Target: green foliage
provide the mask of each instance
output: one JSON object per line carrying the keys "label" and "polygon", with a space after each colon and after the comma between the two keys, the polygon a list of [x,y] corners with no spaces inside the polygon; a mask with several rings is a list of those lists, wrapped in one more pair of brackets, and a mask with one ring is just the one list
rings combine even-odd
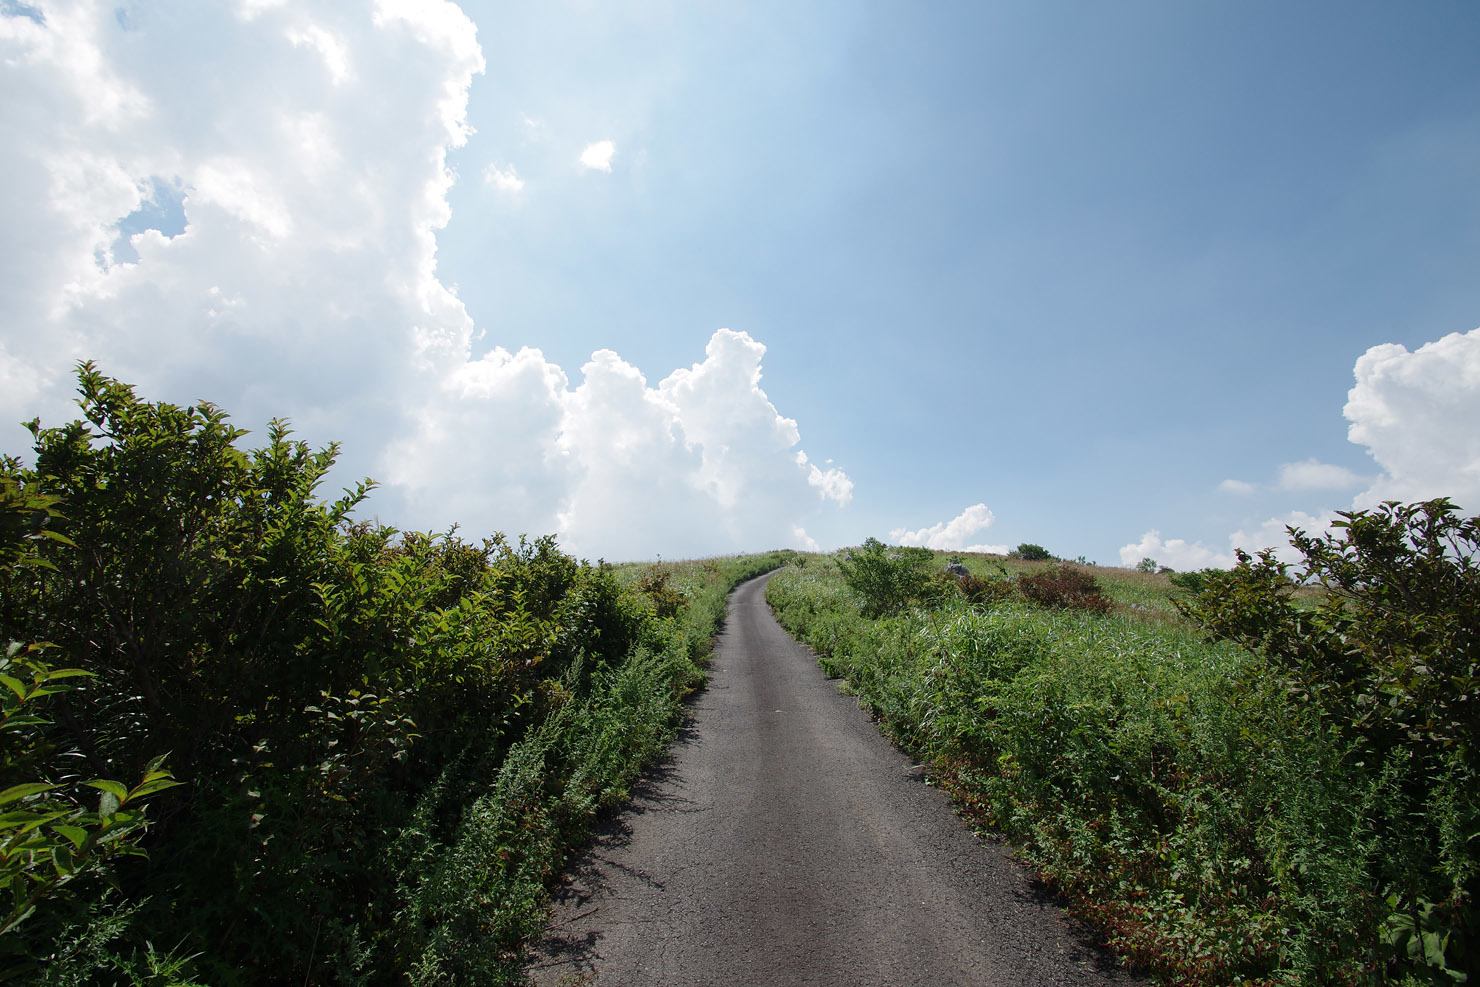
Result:
{"label": "green foliage", "polygon": [[1462,519],[1446,499],[1408,505],[1385,503],[1379,510],[1343,513],[1334,533],[1315,538],[1292,528],[1292,543],[1305,558],[1297,579],[1321,584],[1328,594],[1314,610],[1297,606],[1288,568],[1266,551],[1255,559],[1241,552],[1236,569],[1211,577],[1200,594],[1180,608],[1216,636],[1233,641],[1266,661],[1266,669],[1347,748],[1348,771],[1380,781],[1393,806],[1372,824],[1371,840],[1379,849],[1371,876],[1390,911],[1384,922],[1395,963],[1413,974],[1445,976],[1480,973],[1480,958],[1463,946],[1480,938],[1480,850],[1474,833],[1480,817],[1480,710],[1480,566],[1480,518]]}
{"label": "green foliage", "polygon": [[1206,587],[1209,579],[1217,575],[1221,570],[1206,567],[1206,569],[1175,573],[1168,573],[1168,578],[1171,584],[1195,594],[1203,591]]}
{"label": "green foliage", "polygon": [[1022,543],[1011,553],[1009,557],[1026,561],[1049,561],[1054,558],[1045,548],[1039,545],[1028,543]]}
{"label": "green foliage", "polygon": [[684,598],[675,587],[668,585],[672,574],[657,563],[647,569],[637,581],[637,589],[651,600],[656,615],[665,619],[675,617],[684,606]]}
{"label": "green foliage", "polygon": [[837,566],[847,584],[857,597],[861,609],[866,615],[873,616],[896,612],[915,603],[937,596],[939,583],[934,578],[934,553],[927,549],[910,547],[892,548],[871,537],[861,547],[836,560]]}
{"label": "green foliage", "polygon": [[[95,779],[82,781],[66,776],[43,731],[51,723],[43,714],[46,698],[71,691],[77,679],[90,674],[80,669],[54,668],[40,658],[43,648],[10,643],[0,664],[0,777],[9,786],[0,791],[0,902],[0,981],[37,971],[42,960],[49,960],[64,931],[85,913],[89,895],[105,894],[117,886],[115,862],[129,856],[145,856],[139,844],[146,821],[140,800],[177,785],[158,757],[150,762],[140,783],[132,788],[113,780]],[[97,809],[89,810],[83,800],[96,799]]]}
{"label": "green foliage", "polygon": [[1218,641],[1178,616],[1161,581],[1102,572],[1102,594],[1124,604],[1109,616],[1027,605],[1026,597],[983,608],[957,597],[875,618],[862,617],[844,580],[823,568],[786,569],[771,580],[767,595],[781,622],[819,652],[824,669],[843,677],[887,731],[930,769],[970,819],[996,828],[1130,960],[1165,983],[1192,985],[1454,984],[1474,973],[1474,902],[1480,791],[1473,769],[1473,665],[1475,527],[1438,503],[1351,516],[1337,539],[1296,539],[1321,590],[1301,586],[1271,557],[1248,560],[1231,574],[1208,571],[1196,615],[1220,632]]}
{"label": "green foliage", "polygon": [[[599,808],[613,804],[671,727],[735,581],[785,561],[779,554],[713,564],[700,585],[633,590],[610,567],[573,560],[549,538],[466,542],[456,535],[406,532],[352,519],[373,485],[366,481],[330,503],[316,497],[337,448],[312,451],[275,420],[259,449],[238,449],[244,434],[215,406],[149,403],[87,364],[78,369],[83,419],[54,429],[32,422],[36,466],[0,461],[0,640],[48,641],[70,669],[40,671],[35,649],[15,650],[0,698],[50,705],[47,718],[6,708],[26,742],[8,747],[0,789],[11,799],[5,856],[8,889],[49,887],[33,915],[0,936],[11,955],[40,954],[29,929],[45,929],[49,983],[150,983],[194,976],[217,985],[271,983],[515,982],[522,939],[541,913],[545,881]],[[165,751],[181,784],[171,790],[157,759]],[[136,848],[149,853],[120,868],[110,858]],[[153,796],[147,832],[136,802]],[[137,786],[81,779],[144,778]]]}

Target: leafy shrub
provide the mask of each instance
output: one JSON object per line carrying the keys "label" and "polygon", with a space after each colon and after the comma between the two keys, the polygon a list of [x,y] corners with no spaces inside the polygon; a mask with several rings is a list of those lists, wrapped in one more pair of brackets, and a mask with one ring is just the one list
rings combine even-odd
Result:
{"label": "leafy shrub", "polygon": [[1013,552],[1009,553],[1010,557],[1027,561],[1048,561],[1054,558],[1043,546],[1029,543],[1022,543]]}
{"label": "leafy shrub", "polygon": [[657,564],[648,567],[638,579],[636,585],[638,590],[651,600],[656,614],[661,618],[671,618],[677,615],[683,606],[684,598],[676,588],[670,585],[671,573]]}
{"label": "leafy shrub", "polygon": [[934,554],[928,549],[913,547],[892,548],[871,537],[848,556],[837,560],[837,566],[849,588],[854,592],[864,613],[873,616],[896,612],[912,604],[938,595],[940,584],[934,573]]}
{"label": "leafy shrub", "polygon": [[1171,584],[1195,594],[1201,592],[1206,588],[1209,578],[1221,571],[1213,568],[1204,569],[1184,572],[1168,573],[1168,577]]}
{"label": "leafy shrub", "polygon": [[1113,607],[1112,601],[1104,596],[1096,579],[1082,569],[1066,564],[1059,564],[1037,573],[1023,574],[1018,581],[1019,590],[1026,598],[1040,606],[1079,610],[1096,613],[1108,613]]}
{"label": "leafy shrub", "polygon": [[999,579],[968,574],[956,581],[956,587],[964,598],[974,605],[992,606],[1010,599],[1014,593],[1013,584],[1006,579]]}
{"label": "leafy shrub", "polygon": [[1157,572],[1158,565],[1156,561],[1148,557],[1143,557],[1136,565],[1136,571],[1143,573],[1153,573]]}
{"label": "leafy shrub", "polygon": [[[275,420],[261,449],[237,449],[243,434],[218,407],[148,403],[86,363],[78,369],[83,419],[54,429],[32,422],[36,466],[0,457],[0,641],[49,641],[86,686],[62,692],[61,672],[24,672],[35,655],[23,644],[0,670],[0,697],[31,703],[45,690],[51,716],[21,720],[23,744],[7,735],[0,790],[19,832],[0,831],[7,887],[22,904],[48,872],[64,876],[75,907],[35,914],[0,937],[0,954],[26,955],[44,941],[58,982],[89,982],[100,963],[125,980],[191,976],[174,957],[192,954],[201,979],[216,984],[294,983],[517,982],[520,945],[540,913],[544,881],[597,808],[614,802],[669,729],[735,579],[781,564],[777,555],[717,566],[697,608],[663,579],[653,586],[678,620],[656,621],[649,596],[623,586],[611,567],[577,562],[548,538],[465,542],[454,533],[414,534],[350,518],[373,486],[368,481],[328,504],[314,496],[338,449],[312,451]],[[98,848],[148,850],[149,856],[115,869]],[[156,757],[165,751],[182,784],[169,792]],[[77,799],[82,788],[104,799],[97,813]],[[524,781],[501,789],[510,757]],[[135,803],[152,796],[147,833]],[[48,775],[60,757],[71,766],[67,778]],[[144,778],[138,786],[78,779]],[[179,944],[176,953],[157,954],[148,943]]]}
{"label": "leafy shrub", "polygon": [[1480,941],[1480,849],[1473,831],[1480,814],[1480,543],[1480,518],[1461,519],[1452,503],[1441,499],[1409,505],[1388,502],[1377,510],[1342,513],[1333,533],[1315,537],[1291,528],[1292,543],[1305,558],[1296,578],[1321,584],[1328,596],[1314,611],[1295,605],[1290,569],[1266,550],[1256,558],[1240,551],[1235,570],[1209,575],[1201,593],[1179,609],[1213,633],[1263,658],[1285,689],[1348,746],[1348,770],[1380,787],[1389,805],[1370,821],[1374,888],[1387,909],[1382,923],[1394,967],[1413,974],[1458,980],[1480,973],[1480,952],[1465,945]]}
{"label": "leafy shrub", "polygon": [[[829,674],[843,674],[882,726],[930,768],[969,818],[1000,828],[1047,880],[1097,923],[1112,947],[1165,982],[1192,985],[1473,984],[1480,803],[1475,749],[1478,526],[1441,501],[1349,515],[1331,538],[1291,533],[1307,564],[1293,573],[1267,553],[1229,572],[1203,571],[1204,594],[1182,608],[1199,622],[1166,619],[1161,606],[1128,610],[1124,620],[1101,620],[1070,610],[1007,605],[975,609],[960,598],[875,619],[862,619],[841,579],[823,571],[781,573],[766,594],[784,624],[817,649]],[[1105,581],[1152,604],[1156,580],[1117,584],[1110,573]]]}

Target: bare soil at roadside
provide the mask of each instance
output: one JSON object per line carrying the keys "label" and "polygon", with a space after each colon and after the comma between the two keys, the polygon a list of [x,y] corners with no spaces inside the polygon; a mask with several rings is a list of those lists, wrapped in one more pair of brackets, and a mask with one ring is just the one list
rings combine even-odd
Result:
{"label": "bare soil at roadside", "polygon": [[857,703],[824,677],[812,653],[792,639],[770,616],[761,577],[736,589],[709,674],[668,757],[636,788],[630,806],[602,828],[592,846],[574,862],[556,900],[555,914],[528,972],[538,987],[569,984],[633,987],[640,985],[821,985],[845,987],[1135,984],[1026,871],[993,842],[974,835],[952,811],[947,797],[883,737]]}

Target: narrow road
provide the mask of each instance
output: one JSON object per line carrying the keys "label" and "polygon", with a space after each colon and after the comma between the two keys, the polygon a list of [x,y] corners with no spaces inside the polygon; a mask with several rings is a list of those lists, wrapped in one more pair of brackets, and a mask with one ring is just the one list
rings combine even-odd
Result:
{"label": "narrow road", "polygon": [[1133,984],[999,848],[973,835],[951,810],[947,799],[883,737],[857,703],[824,677],[813,655],[778,626],[764,601],[765,575],[736,589],[705,688],[667,759],[635,790],[632,805],[604,828],[557,895],[555,916],[529,972],[536,986],[592,984],[602,987],[744,987],[750,985],[863,987]]}

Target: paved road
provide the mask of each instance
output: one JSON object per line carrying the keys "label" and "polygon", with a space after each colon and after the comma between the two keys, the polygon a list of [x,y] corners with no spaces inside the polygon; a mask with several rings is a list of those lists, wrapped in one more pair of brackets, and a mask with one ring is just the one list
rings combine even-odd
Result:
{"label": "paved road", "polygon": [[529,973],[537,985],[594,984],[602,987],[786,985],[853,987],[1130,984],[1002,850],[971,834],[921,772],[883,738],[859,705],[823,676],[813,655],[777,625],[765,604],[763,576],[736,589],[705,688],[669,756],[635,791],[632,806],[605,827],[557,896],[555,916]]}

